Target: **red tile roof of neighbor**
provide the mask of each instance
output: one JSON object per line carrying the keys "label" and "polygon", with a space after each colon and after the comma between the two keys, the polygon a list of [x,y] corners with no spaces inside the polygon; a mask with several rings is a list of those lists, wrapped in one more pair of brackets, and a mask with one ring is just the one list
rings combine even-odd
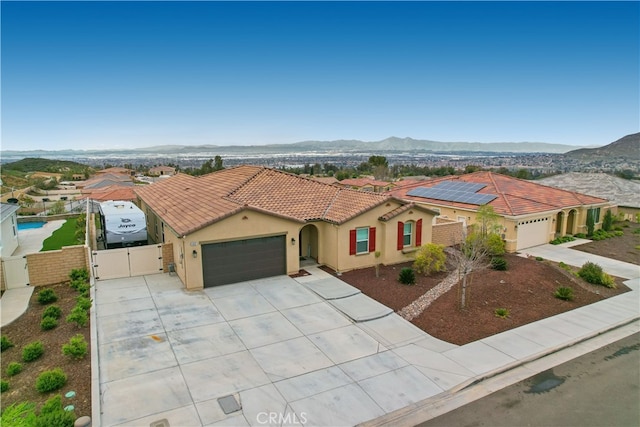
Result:
{"label": "red tile roof of neighbor", "polygon": [[445,201],[412,196],[407,196],[407,192],[418,187],[431,187],[441,182],[448,181],[454,181],[486,184],[487,185],[476,193],[491,194],[499,196],[488,204],[493,207],[495,212],[501,215],[512,216],[528,215],[553,210],[583,205],[607,203],[607,200],[571,191],[548,187],[537,183],[491,172],[482,171],[459,176],[449,176],[427,181],[411,181],[407,183],[399,182],[397,187],[387,193],[401,199],[408,200],[420,203],[425,203],[477,210],[479,206],[465,203]]}
{"label": "red tile roof of neighbor", "polygon": [[377,186],[382,186],[382,187],[391,185],[393,184],[389,182],[376,180],[368,178],[349,178],[338,182],[339,184],[357,187],[363,187],[368,185]]}
{"label": "red tile roof of neighbor", "polygon": [[89,198],[98,201],[118,200],[125,201],[135,201],[137,198],[133,187],[117,185],[112,185],[107,187],[96,189],[83,189],[81,199]]}
{"label": "red tile roof of neighbor", "polygon": [[319,220],[340,224],[391,199],[390,195],[385,195],[361,192],[319,182],[311,179],[264,167],[250,166],[238,166],[198,177],[180,174],[148,186],[136,188],[136,192],[143,201],[172,228],[180,235],[188,234],[240,211],[245,208],[264,212],[301,222]]}

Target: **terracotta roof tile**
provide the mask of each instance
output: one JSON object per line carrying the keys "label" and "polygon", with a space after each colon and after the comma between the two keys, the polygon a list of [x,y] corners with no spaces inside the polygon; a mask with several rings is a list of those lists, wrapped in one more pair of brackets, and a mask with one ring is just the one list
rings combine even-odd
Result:
{"label": "terracotta roof tile", "polygon": [[181,174],[136,190],[138,196],[179,234],[185,235],[233,214],[244,208],[254,209],[300,221],[322,220],[337,223],[341,223],[386,201],[390,196],[349,190],[273,169],[253,166],[240,166],[197,177]]}
{"label": "terracotta roof tile", "polygon": [[478,183],[487,185],[477,192],[483,194],[491,194],[499,196],[488,204],[493,207],[495,212],[501,215],[514,216],[527,215],[557,209],[588,204],[597,204],[606,203],[607,200],[575,192],[549,187],[533,182],[491,172],[476,172],[466,175],[445,177],[428,181],[415,181],[400,185],[388,193],[400,199],[414,201],[418,203],[426,203],[471,209],[476,210],[479,206],[470,204],[409,196],[406,193],[417,187],[431,187],[443,181],[454,181]]}

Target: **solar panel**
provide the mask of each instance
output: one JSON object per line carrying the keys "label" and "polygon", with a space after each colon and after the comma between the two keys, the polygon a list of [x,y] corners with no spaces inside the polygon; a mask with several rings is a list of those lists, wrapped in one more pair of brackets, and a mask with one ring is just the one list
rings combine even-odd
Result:
{"label": "solar panel", "polygon": [[452,190],[472,192],[474,193],[487,186],[486,184],[478,183],[473,183],[458,181],[443,181],[430,188],[439,189],[447,189]]}
{"label": "solar panel", "polygon": [[[479,189],[487,186],[483,184],[473,184],[475,191],[469,191],[470,186],[447,185],[444,189],[439,185],[430,188],[424,187],[420,187],[410,190],[406,195],[446,201],[458,202],[479,205],[484,205],[498,197],[492,194],[488,194],[476,193]],[[440,184],[471,184],[469,183],[460,183],[446,182]]]}

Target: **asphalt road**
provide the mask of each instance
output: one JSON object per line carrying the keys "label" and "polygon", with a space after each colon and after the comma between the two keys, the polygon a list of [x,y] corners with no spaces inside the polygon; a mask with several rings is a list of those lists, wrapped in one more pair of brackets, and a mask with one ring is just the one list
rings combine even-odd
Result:
{"label": "asphalt road", "polygon": [[458,427],[501,426],[517,427],[524,426],[548,426],[569,427],[640,426],[640,334],[637,333],[592,352],[543,372],[448,413],[423,423],[419,427],[447,426]]}

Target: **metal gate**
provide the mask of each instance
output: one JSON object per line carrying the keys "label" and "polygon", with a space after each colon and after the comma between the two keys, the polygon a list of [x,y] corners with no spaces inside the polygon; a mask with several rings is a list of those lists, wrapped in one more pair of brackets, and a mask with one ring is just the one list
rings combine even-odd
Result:
{"label": "metal gate", "polygon": [[26,256],[18,256],[16,257],[10,257],[2,258],[2,269],[4,276],[6,289],[13,289],[23,287],[29,285],[29,274]]}
{"label": "metal gate", "polygon": [[104,250],[92,252],[92,265],[94,277],[101,280],[161,273],[163,272],[162,251],[162,245],[150,245],[146,246]]}

